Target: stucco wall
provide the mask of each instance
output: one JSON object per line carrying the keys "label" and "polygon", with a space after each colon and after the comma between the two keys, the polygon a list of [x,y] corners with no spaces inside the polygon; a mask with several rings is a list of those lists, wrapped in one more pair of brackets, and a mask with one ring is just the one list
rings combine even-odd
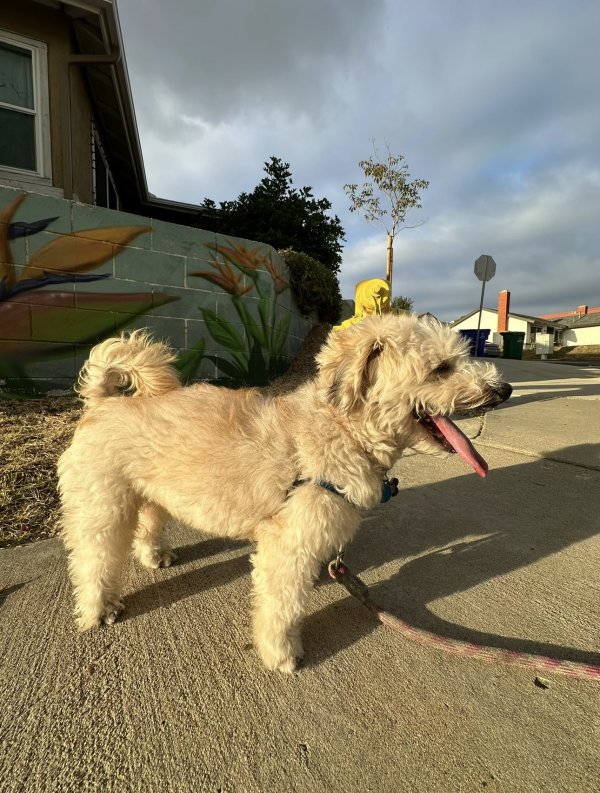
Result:
{"label": "stucco wall", "polygon": [[589,327],[570,329],[563,332],[562,340],[563,346],[592,345],[600,345],[600,326]]}
{"label": "stucco wall", "polygon": [[41,389],[71,386],[91,345],[123,328],[147,327],[181,353],[186,373],[195,379],[256,383],[267,381],[285,369],[315,321],[301,316],[290,293],[287,267],[279,255],[267,245],[74,202],[0,187],[0,378],[14,386],[29,384]]}

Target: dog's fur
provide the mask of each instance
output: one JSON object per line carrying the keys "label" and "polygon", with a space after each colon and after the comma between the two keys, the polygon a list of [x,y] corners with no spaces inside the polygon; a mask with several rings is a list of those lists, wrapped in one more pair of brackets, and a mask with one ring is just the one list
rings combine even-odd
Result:
{"label": "dog's fur", "polygon": [[[63,538],[69,553],[69,569],[75,593],[78,626],[83,629],[115,620],[121,609],[118,580],[130,549],[144,566],[168,566],[174,558],[160,532],[169,517],[219,536],[256,541],[252,572],[254,641],[266,667],[290,673],[301,656],[300,624],[311,588],[323,562],[352,538],[359,524],[359,510],[375,506],[380,501],[383,476],[407,447],[436,454],[446,453],[417,419],[422,414],[447,415],[457,409],[499,404],[511,392],[493,365],[473,362],[458,334],[439,324],[391,315],[366,319],[341,332],[332,332],[318,357],[318,376],[293,392],[273,397],[256,389],[231,390],[204,384],[181,387],[169,349],[140,330],[95,346],[81,372],[79,389],[86,406],[71,445],[59,460]],[[321,479],[334,484],[344,495],[333,493],[316,483]]]}

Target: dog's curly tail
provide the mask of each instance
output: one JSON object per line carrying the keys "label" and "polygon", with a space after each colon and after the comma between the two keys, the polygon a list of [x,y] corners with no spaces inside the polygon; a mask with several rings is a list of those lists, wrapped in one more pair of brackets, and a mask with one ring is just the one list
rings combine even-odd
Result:
{"label": "dog's curly tail", "polygon": [[122,393],[145,396],[155,396],[180,387],[181,385],[178,373],[171,365],[176,356],[165,343],[153,341],[149,333],[144,330],[136,330],[116,338],[109,339],[93,347],[87,360],[80,372],[76,390],[88,405],[96,400]]}

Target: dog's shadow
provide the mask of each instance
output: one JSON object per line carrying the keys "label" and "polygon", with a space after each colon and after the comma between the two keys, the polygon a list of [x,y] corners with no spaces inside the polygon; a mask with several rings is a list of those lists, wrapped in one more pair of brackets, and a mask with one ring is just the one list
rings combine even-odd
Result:
{"label": "dog's shadow", "polygon": [[251,550],[252,544],[246,541],[239,541],[218,537],[206,537],[202,540],[192,544],[182,545],[176,548],[177,560],[177,566],[181,566],[214,556],[246,547]]}
{"label": "dog's shadow", "polygon": [[[447,576],[449,572],[447,554],[456,553],[458,549],[454,546],[450,549],[438,550],[405,564],[398,573],[387,580],[370,587],[372,601],[411,626],[430,632],[434,636],[513,652],[540,655],[559,660],[600,666],[600,654],[562,645],[507,636],[473,629],[441,618],[428,608],[426,591],[428,583],[435,582],[438,576]],[[382,626],[373,613],[344,591],[347,597],[307,617],[304,630],[306,658],[305,666],[317,665],[351,646]],[[460,552],[467,553],[473,550],[476,565],[479,541],[462,545]],[[398,653],[411,640],[398,633]],[[325,584],[335,586],[333,581]],[[432,636],[432,644],[436,643]]]}
{"label": "dog's shadow", "polygon": [[35,579],[29,579],[29,580],[11,585],[0,589],[0,606],[12,595],[19,591],[23,587]]}
{"label": "dog's shadow", "polygon": [[[174,565],[166,570],[149,570],[139,574],[151,576],[152,581],[145,586],[133,588],[125,598],[126,609],[119,622],[126,622],[158,609],[169,608],[178,602],[215,588],[219,588],[249,573],[250,569],[249,557],[252,546],[248,543],[216,538],[208,538],[196,543],[176,547],[177,561]],[[221,559],[198,566],[199,561],[247,547],[247,553]],[[193,569],[185,570],[188,565],[194,565]]]}
{"label": "dog's shadow", "polygon": [[[379,624],[374,615],[349,595],[341,600],[308,615],[304,622],[302,632],[304,651],[303,666],[307,668],[316,667],[349,647],[355,645],[378,628]],[[329,578],[325,568],[321,574],[318,586],[339,586]]]}
{"label": "dog's shadow", "polygon": [[[599,527],[597,512],[598,498],[590,493],[585,500],[576,479],[593,475],[575,467],[539,460],[494,471],[485,484],[470,475],[403,490],[390,506],[380,507],[362,529],[346,555],[347,566],[358,575],[399,559],[408,560],[388,578],[373,585],[370,590],[373,601],[413,627],[431,632],[437,636],[515,652],[548,656],[555,659],[596,665],[600,664],[600,653],[528,638],[524,629],[521,635],[508,636],[455,623],[436,615],[429,604],[474,588],[485,582],[530,565],[595,535]],[[309,664],[320,662],[341,652],[382,626],[373,614],[342,589],[342,599],[308,616],[305,625],[305,650]],[[549,589],[542,581],[538,590],[533,576],[530,583],[539,596]],[[398,633],[398,653],[409,640]],[[503,605],[499,602],[490,616],[491,621],[501,612]],[[523,483],[529,483],[525,502]],[[588,451],[596,455],[599,449],[592,447]],[[516,613],[512,623],[519,625]]]}

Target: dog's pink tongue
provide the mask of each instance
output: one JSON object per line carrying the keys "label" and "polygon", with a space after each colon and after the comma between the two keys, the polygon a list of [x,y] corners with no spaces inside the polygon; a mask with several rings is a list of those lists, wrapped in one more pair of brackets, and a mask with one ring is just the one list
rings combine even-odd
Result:
{"label": "dog's pink tongue", "polygon": [[433,422],[439,431],[460,457],[472,467],[479,476],[485,477],[489,471],[487,463],[474,447],[469,439],[451,420],[446,417],[438,416],[430,416],[431,421]]}

